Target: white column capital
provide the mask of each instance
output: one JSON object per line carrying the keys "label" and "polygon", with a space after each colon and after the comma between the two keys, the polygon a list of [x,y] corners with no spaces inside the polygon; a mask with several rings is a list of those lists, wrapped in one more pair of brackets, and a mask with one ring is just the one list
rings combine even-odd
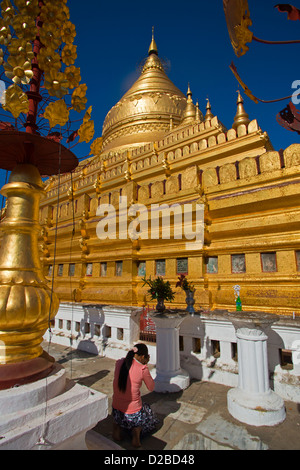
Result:
{"label": "white column capital", "polygon": [[170,310],[165,313],[161,314],[159,314],[156,312],[150,312],[150,316],[157,328],[164,329],[178,329],[183,320],[188,316],[187,312],[185,311],[175,311]]}

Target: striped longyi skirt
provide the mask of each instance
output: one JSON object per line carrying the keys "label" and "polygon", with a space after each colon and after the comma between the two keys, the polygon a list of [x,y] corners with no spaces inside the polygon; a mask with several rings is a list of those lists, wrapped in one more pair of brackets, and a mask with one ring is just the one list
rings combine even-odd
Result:
{"label": "striped longyi skirt", "polygon": [[112,409],[112,415],[116,423],[120,426],[125,429],[130,430],[135,427],[142,427],[141,434],[143,435],[151,433],[155,430],[159,422],[158,418],[155,415],[148,404],[144,403],[139,411],[135,413],[131,414],[127,414],[113,408]]}

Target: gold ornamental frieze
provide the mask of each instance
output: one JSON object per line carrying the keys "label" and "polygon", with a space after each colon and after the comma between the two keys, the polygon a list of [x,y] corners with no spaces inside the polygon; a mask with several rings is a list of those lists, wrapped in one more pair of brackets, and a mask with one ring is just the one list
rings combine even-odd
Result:
{"label": "gold ornamental frieze", "polygon": [[[157,127],[163,130],[168,131],[170,127],[170,115],[172,115],[174,125],[178,125],[186,106],[186,98],[179,98],[174,95],[159,95],[154,93],[150,93],[137,98],[133,98],[123,101],[117,108],[113,108],[107,116],[103,128],[103,150],[111,140],[122,135],[132,135],[136,130],[140,129],[140,124],[147,120],[154,122],[144,127],[146,132],[156,131]],[[165,123],[162,127],[160,123],[162,121]]]}

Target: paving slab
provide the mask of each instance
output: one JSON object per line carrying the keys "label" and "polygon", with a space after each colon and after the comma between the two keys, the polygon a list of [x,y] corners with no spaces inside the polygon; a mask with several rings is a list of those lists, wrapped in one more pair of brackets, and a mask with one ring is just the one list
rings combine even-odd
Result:
{"label": "paving slab", "polygon": [[218,413],[214,413],[195,427],[197,428],[195,429],[208,438],[222,445],[239,450],[267,450],[268,446],[262,442],[259,437],[251,435],[243,426],[232,423],[225,419]]}
{"label": "paving slab", "polygon": [[[230,415],[227,408],[227,394],[230,388],[222,385],[192,379],[190,385],[186,390],[174,393],[165,393],[149,392],[146,387],[142,387],[142,401],[149,403],[161,421],[153,435],[143,438],[141,450],[156,450],[160,451],[175,450],[268,450],[300,450],[300,403],[285,402],[287,416],[285,421],[278,425],[270,427],[265,426],[259,427],[250,426],[239,422]],[[122,442],[118,443],[112,443],[112,421],[111,410],[112,388],[115,364],[114,360],[58,345],[45,343],[44,349],[65,367],[68,377],[83,385],[90,387],[107,395],[109,409],[107,418],[97,424],[93,431],[99,435],[99,440],[93,436],[91,445],[94,449],[99,441],[102,449],[119,451],[114,446],[115,444],[124,450],[137,451],[132,448],[130,435],[124,433]]]}

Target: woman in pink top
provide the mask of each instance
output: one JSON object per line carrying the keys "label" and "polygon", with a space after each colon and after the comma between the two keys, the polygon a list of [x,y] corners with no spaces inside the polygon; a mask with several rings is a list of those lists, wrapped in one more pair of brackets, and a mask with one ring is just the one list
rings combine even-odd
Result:
{"label": "woman in pink top", "polygon": [[116,363],[113,387],[112,414],[114,419],[113,438],[116,440],[121,440],[121,427],[132,431],[132,445],[135,447],[140,447],[140,435],[153,431],[158,423],[157,419],[154,415],[149,405],[142,403],[140,389],[144,381],[149,391],[154,391],[154,381],[150,374],[147,364],[149,361],[148,347],[144,344],[136,344],[133,349],[129,351],[126,357],[117,361]]}

